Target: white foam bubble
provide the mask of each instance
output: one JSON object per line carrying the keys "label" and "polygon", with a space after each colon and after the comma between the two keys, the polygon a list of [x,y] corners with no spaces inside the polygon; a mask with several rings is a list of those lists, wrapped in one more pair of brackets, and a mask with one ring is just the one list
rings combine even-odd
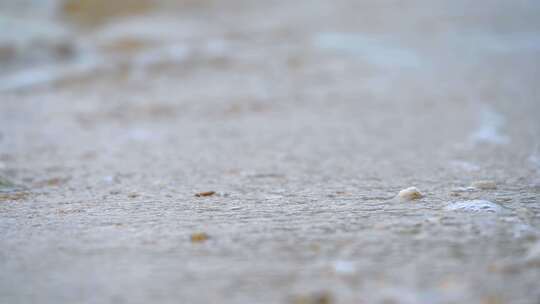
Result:
{"label": "white foam bubble", "polygon": [[462,201],[454,202],[446,206],[445,209],[447,211],[456,211],[471,212],[475,213],[480,212],[497,213],[502,211],[504,209],[500,205],[486,200],[469,200],[467,201]]}

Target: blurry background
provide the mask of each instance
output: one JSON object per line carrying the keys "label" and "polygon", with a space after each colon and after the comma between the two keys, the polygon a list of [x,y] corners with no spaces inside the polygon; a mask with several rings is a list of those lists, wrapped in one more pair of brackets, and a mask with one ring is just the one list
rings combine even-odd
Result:
{"label": "blurry background", "polygon": [[[332,1],[16,0],[0,0],[0,302],[5,303],[352,303],[534,303],[538,302],[540,202],[540,85],[540,4],[536,1],[397,1]],[[426,197],[414,202],[395,201],[395,194],[409,186],[417,186]],[[450,203],[489,200],[488,211],[478,211],[473,204],[456,213],[446,208]],[[200,244],[191,243],[189,235],[200,230],[211,237]],[[479,179],[495,183],[496,189],[466,188]],[[199,191],[217,191],[212,197],[193,197]]]}

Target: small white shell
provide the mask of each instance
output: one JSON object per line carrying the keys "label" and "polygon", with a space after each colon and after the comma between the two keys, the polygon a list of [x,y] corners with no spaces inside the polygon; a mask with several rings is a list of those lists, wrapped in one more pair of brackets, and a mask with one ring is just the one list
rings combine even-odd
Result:
{"label": "small white shell", "polygon": [[415,187],[410,187],[405,189],[404,189],[399,192],[398,197],[403,200],[414,200],[422,198],[424,195]]}

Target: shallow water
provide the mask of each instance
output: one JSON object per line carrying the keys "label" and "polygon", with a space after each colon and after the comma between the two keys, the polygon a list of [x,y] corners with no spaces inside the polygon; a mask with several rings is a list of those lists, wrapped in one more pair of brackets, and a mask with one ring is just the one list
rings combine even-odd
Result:
{"label": "shallow water", "polygon": [[[538,146],[540,138],[538,91],[540,7],[534,1],[493,1],[472,5],[467,1],[360,2],[356,1],[140,1],[75,0],[66,8],[61,1],[0,1],[0,24],[14,30],[0,31],[0,257],[0,303],[149,303],[292,303],[325,299],[340,303],[534,303],[540,296],[536,285],[540,279],[537,258],[540,221]],[[400,190],[415,186],[424,196],[408,201],[395,199]],[[190,237],[198,232],[209,236],[192,243]]]}

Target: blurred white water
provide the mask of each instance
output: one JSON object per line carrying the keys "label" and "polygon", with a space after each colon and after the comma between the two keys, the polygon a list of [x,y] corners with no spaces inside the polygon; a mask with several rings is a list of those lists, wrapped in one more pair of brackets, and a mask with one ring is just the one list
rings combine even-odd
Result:
{"label": "blurred white water", "polygon": [[501,114],[496,112],[492,109],[486,107],[481,110],[479,114],[478,125],[477,129],[471,134],[471,141],[474,143],[506,144],[510,141],[509,137],[501,133],[506,123],[504,118]]}
{"label": "blurred white water", "polygon": [[387,37],[381,37],[374,35],[366,35],[358,33],[326,32],[318,34],[314,39],[314,45],[319,48],[347,55],[355,55],[362,59],[379,66],[396,68],[411,67],[417,67],[421,65],[421,60],[415,52],[398,44]]}

